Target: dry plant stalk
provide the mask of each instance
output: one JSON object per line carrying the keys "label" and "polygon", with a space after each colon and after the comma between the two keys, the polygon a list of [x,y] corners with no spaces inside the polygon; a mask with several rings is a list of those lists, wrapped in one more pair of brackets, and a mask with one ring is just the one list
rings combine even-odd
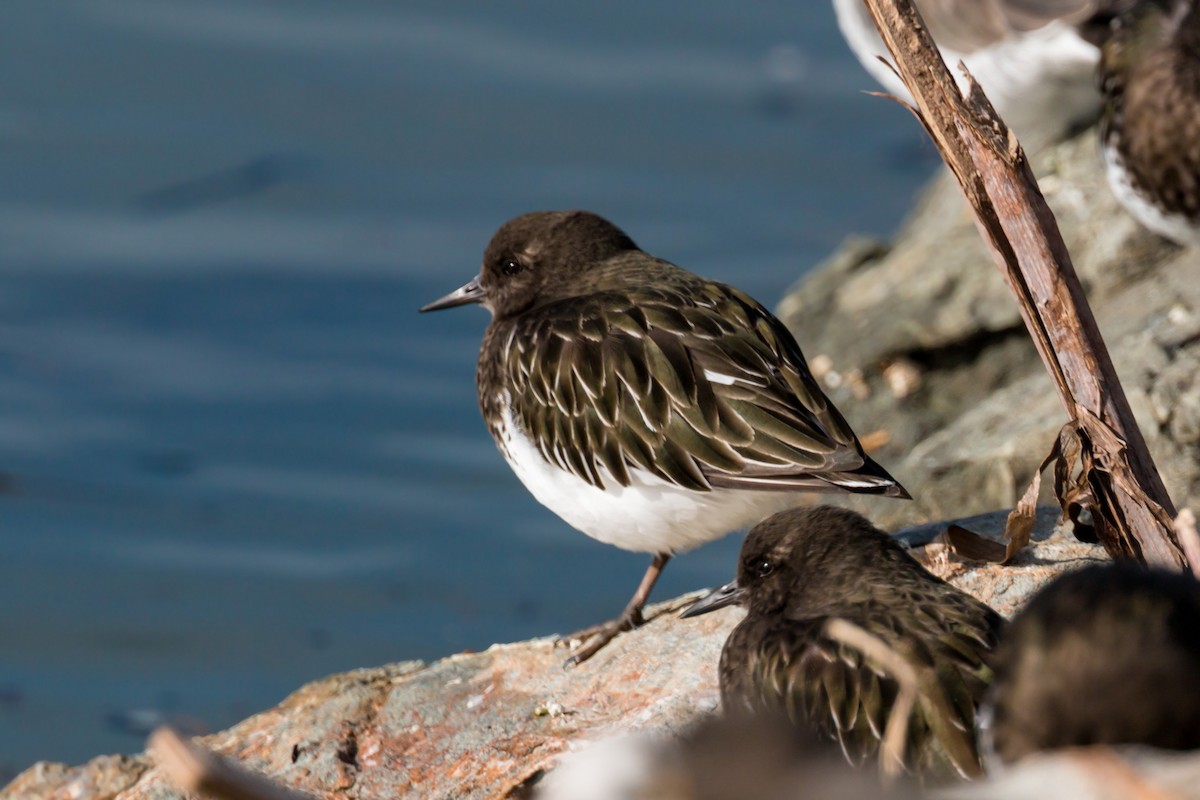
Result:
{"label": "dry plant stalk", "polygon": [[[915,112],[959,182],[981,232],[1014,296],[1040,355],[1055,382],[1069,419],[1068,428],[1077,441],[1087,492],[1082,493],[1098,537],[1111,556],[1182,569],[1186,563],[1172,529],[1173,506],[1136,423],[1053,216],[1039,190],[1022,148],[968,73],[966,97],[959,89],[910,0],[864,0],[895,62],[896,68],[916,102]],[[1075,468],[1060,457],[1056,472],[1071,473]],[[1059,496],[1065,512],[1073,501]]]}
{"label": "dry plant stalk", "polygon": [[[859,651],[865,660],[897,682],[899,690],[887,719],[880,747],[879,767],[885,785],[889,785],[905,771],[904,759],[911,716],[918,700],[923,694],[925,702],[931,706],[935,716],[948,720],[952,717],[952,711],[931,668],[920,668],[877,637],[860,627],[844,619],[832,618],[825,623],[824,631],[827,636]],[[973,735],[960,731],[943,731],[942,745],[960,763],[968,764],[974,762]],[[979,772],[966,777],[978,777]]]}
{"label": "dry plant stalk", "polygon": [[312,796],[286,787],[262,775],[240,767],[182,736],[179,732],[167,725],[155,730],[148,739],[147,748],[169,780],[175,785],[186,792],[218,800],[313,800]]}

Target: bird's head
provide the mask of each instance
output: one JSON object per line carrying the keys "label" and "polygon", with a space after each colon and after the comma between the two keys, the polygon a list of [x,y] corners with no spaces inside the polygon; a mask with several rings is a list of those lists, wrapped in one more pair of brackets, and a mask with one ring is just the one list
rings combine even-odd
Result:
{"label": "bird's head", "polygon": [[860,514],[830,505],[798,508],[776,514],[755,526],[746,537],[740,553],[736,580],[716,590],[689,608],[684,616],[694,616],[728,605],[741,604],[756,614],[770,614],[785,608],[808,615],[828,613],[859,601],[890,573],[913,568],[902,548]]}
{"label": "bird's head", "polygon": [[460,289],[423,307],[420,311],[431,311],[473,303],[482,304],[498,318],[512,315],[548,302],[573,296],[595,288],[588,277],[595,266],[622,252],[638,250],[636,244],[616,226],[596,214],[584,211],[532,212],[507,221],[493,236],[486,249],[479,275]]}

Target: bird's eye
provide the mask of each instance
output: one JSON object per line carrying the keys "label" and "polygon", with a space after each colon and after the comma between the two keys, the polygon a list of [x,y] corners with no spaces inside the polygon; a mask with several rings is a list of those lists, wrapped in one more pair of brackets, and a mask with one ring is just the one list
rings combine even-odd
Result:
{"label": "bird's eye", "polygon": [[512,260],[508,260],[502,265],[501,270],[505,276],[514,276],[522,271],[523,267],[518,261]]}
{"label": "bird's eye", "polygon": [[758,563],[755,569],[755,573],[758,578],[764,578],[769,575],[774,571],[774,565],[771,561],[764,559]]}

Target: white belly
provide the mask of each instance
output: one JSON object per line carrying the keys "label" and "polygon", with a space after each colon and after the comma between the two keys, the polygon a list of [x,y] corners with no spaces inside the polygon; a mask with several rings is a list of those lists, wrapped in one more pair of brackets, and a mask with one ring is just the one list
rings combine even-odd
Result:
{"label": "white belly", "polygon": [[[960,59],[964,61],[1006,123],[1015,130],[1026,148],[1036,150],[1057,138],[1072,125],[1085,121],[1097,113],[1101,100],[1094,78],[1099,49],[1084,40],[1071,25],[1056,20],[1032,31],[1013,34],[994,45],[966,54],[942,47],[943,59],[963,89],[966,81],[957,66]],[[862,0],[833,0],[839,25],[850,47],[867,70],[889,92],[908,102],[911,98],[899,77],[876,56],[891,59]]]}
{"label": "white belly", "polygon": [[[631,485],[623,488],[614,480],[605,480],[606,489],[600,489],[545,460],[513,419],[506,408],[498,443],[512,469],[535,498],[575,528],[597,540],[631,551],[670,554],[686,551],[757,522],[778,511],[800,504],[800,494],[722,489],[700,492],[677,486],[642,470],[630,469]],[[601,466],[602,477],[609,475]]]}
{"label": "white belly", "polygon": [[1105,145],[1103,151],[1107,178],[1114,195],[1131,216],[1148,229],[1181,245],[1188,246],[1200,246],[1200,227],[1181,214],[1168,214],[1149,201],[1135,189],[1123,167],[1123,160],[1116,148]]}

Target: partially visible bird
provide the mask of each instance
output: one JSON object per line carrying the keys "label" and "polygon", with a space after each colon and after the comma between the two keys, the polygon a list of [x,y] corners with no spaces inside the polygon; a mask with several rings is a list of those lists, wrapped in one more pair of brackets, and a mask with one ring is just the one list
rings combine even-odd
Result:
{"label": "partially visible bird", "polygon": [[976,708],[991,681],[990,656],[1005,623],[991,608],[929,573],[894,540],[859,514],[845,509],[817,506],[781,512],[752,528],[742,547],[736,581],[701,600],[685,614],[693,615],[736,603],[748,608],[747,616],[734,628],[723,648],[719,668],[721,695],[727,713],[785,713],[799,725],[810,725],[839,742],[847,758],[856,765],[876,755],[898,694],[898,682],[871,655],[831,633],[830,620],[846,621],[878,639],[919,674],[918,693],[908,727],[903,757],[907,768],[932,777],[980,774],[980,763],[975,744]]}
{"label": "partially visible bird", "polygon": [[1183,245],[1200,245],[1200,7],[1192,0],[1124,0],[1125,10],[1115,19],[1113,32],[1104,45],[1099,79],[1105,99],[1101,128],[1101,140],[1109,183],[1117,198],[1135,219],[1154,232]]}
{"label": "partially visible bird", "polygon": [[424,312],[477,302],[493,313],[478,356],[477,385],[482,416],[507,461],[534,497],[584,534],[624,549],[655,554],[643,581],[619,617],[575,635],[592,639],[568,663],[586,660],[620,632],[641,624],[646,598],[669,558],[801,501],[802,492],[845,491],[908,498],[903,488],[865,453],[847,422],[821,391],[792,335],[766,308],[735,288],[699,277],[639,249],[623,231],[594,213],[531,212],[504,223],[487,246],[480,275],[458,290],[422,308]]}
{"label": "partially visible bird", "polygon": [[1130,564],[1110,564],[1086,568],[1059,578],[1038,592],[1014,619],[995,656],[995,682],[986,702],[989,720],[980,739],[987,753],[1009,764],[1035,752],[1096,744],[1141,744],[1170,750],[1200,750],[1200,584],[1189,575],[1146,569]]}
{"label": "partially visible bird", "polygon": [[[962,82],[957,63],[963,60],[1005,122],[1016,132],[1027,149],[1034,150],[1052,143],[1073,127],[1093,120],[1100,108],[1100,97],[1095,85],[1095,70],[1099,57],[1098,45],[1110,20],[1106,5],[1113,0],[914,0],[950,71]],[[904,100],[912,99],[898,76],[877,57],[891,59],[862,0],[832,0],[844,38],[865,68],[889,92]]]}

